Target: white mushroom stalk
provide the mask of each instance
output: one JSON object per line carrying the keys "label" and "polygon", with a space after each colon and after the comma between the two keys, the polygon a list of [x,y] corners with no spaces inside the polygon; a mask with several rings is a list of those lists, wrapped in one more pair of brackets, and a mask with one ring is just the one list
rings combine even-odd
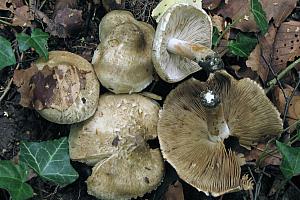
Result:
{"label": "white mushroom stalk", "polygon": [[224,117],[224,112],[223,105],[220,101],[219,97],[216,93],[211,90],[206,90],[208,91],[203,91],[200,96],[202,105],[205,109],[206,114],[207,122],[208,133],[209,139],[213,142],[218,142],[222,141],[230,136],[230,131],[226,121]]}
{"label": "white mushroom stalk", "polygon": [[212,72],[210,71],[215,71],[223,68],[224,64],[222,60],[219,56],[218,54],[208,47],[201,44],[196,44],[186,41],[174,38],[172,38],[168,40],[167,46],[167,50],[171,53],[184,57],[185,57],[196,62],[200,65],[206,70]]}

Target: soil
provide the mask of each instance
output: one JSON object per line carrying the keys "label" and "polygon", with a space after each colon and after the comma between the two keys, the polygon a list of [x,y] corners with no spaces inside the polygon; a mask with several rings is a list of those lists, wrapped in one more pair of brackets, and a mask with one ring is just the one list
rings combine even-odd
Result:
{"label": "soil", "polygon": [[[68,136],[70,127],[69,125],[58,125],[45,120],[36,112],[30,109],[25,108],[19,105],[20,96],[16,88],[13,84],[8,93],[0,104],[0,160],[9,160],[17,157],[19,150],[19,143],[21,140],[34,141],[42,141],[55,139],[64,136]],[[103,7],[88,3],[89,1],[80,1],[78,9],[83,11],[84,26],[83,31],[77,33],[66,39],[51,36],[49,40],[49,50],[66,50],[78,54],[91,61],[93,53],[99,43],[98,34],[98,26],[101,19],[106,13]],[[78,171],[80,178],[75,182],[63,188],[61,188],[37,177],[32,178],[28,183],[33,187],[35,194],[33,200],[38,200],[42,199],[51,200],[96,200],[96,198],[87,194],[85,181],[91,173],[91,168],[79,162],[72,162],[73,167]],[[265,168],[264,175],[260,181],[261,187],[259,199],[299,199],[299,177],[295,177],[292,184],[287,184],[283,191],[270,196],[268,195],[274,181],[282,179],[279,168],[270,166]],[[217,198],[207,196],[203,193],[199,192],[182,180],[184,195],[186,200],[192,200],[199,199],[208,200],[221,199],[225,200],[244,199],[250,199],[251,195],[246,192],[238,192],[224,195]],[[164,194],[168,186],[179,179],[174,169],[166,162],[166,173],[163,183],[156,190],[140,199],[159,200],[164,198]],[[136,19],[147,21],[155,26],[155,22],[150,16],[149,10],[154,7],[160,1],[156,0],[149,4],[145,4],[139,3],[134,6],[126,1],[126,9],[134,12]],[[162,81],[155,81],[145,90],[152,92],[165,98],[166,96],[177,84],[167,84]],[[7,85],[13,74],[14,67],[8,67],[0,72],[0,91]],[[31,62],[38,57],[35,53],[26,53],[19,67],[24,69],[29,67]],[[55,0],[47,0],[41,11],[50,17],[52,16],[55,4]],[[13,39],[15,30],[19,31],[22,29],[15,27],[13,31],[10,27],[6,27],[0,30],[0,35]],[[242,169],[246,172],[252,171],[257,181],[262,173],[255,173],[255,166],[247,166]],[[201,71],[192,76],[204,81],[208,76]],[[9,196],[7,192],[0,189],[0,200],[9,200]],[[42,28],[42,23],[36,22],[36,26]],[[105,92],[106,88],[101,88],[101,91]],[[140,12],[142,6],[145,12]],[[230,58],[224,58],[231,62]],[[155,140],[155,146],[159,143]]]}

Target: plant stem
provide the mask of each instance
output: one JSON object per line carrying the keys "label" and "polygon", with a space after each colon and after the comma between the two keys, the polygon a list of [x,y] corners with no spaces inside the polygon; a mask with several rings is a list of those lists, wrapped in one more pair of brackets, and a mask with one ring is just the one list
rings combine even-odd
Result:
{"label": "plant stem", "polygon": [[0,19],[0,23],[6,24],[7,25],[12,26],[12,24],[6,21]]}
{"label": "plant stem", "polygon": [[227,32],[227,31],[233,27],[237,22],[239,22],[242,17],[240,17],[238,18],[231,23],[232,24],[227,25],[223,32],[221,34],[217,39],[215,45],[215,47],[217,47],[220,41]]}
{"label": "plant stem", "polygon": [[299,65],[300,61],[300,58],[299,58],[292,63],[286,68],[282,71],[281,71],[277,77],[276,79],[276,77],[270,81],[269,81],[267,85],[269,86],[266,90],[265,88],[265,93],[267,93],[272,89],[273,89],[276,84],[278,80],[282,79],[290,70],[297,66],[298,63]]}

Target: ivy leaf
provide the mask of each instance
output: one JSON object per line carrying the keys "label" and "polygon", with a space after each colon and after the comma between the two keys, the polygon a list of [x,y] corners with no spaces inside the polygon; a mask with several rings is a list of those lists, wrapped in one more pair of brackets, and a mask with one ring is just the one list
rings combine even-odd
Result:
{"label": "ivy leaf", "polygon": [[51,141],[39,142],[41,143],[35,142],[22,142],[20,146],[20,160],[26,163],[38,174],[43,178],[47,180],[51,181],[61,186],[65,186],[73,182],[78,178],[78,174],[73,168],[70,163],[70,160],[68,148],[68,141],[66,137],[60,139]]}
{"label": "ivy leaf", "polygon": [[251,0],[251,11],[253,15],[257,25],[258,25],[263,34],[265,34],[267,32],[268,28],[268,22],[265,11],[264,11],[260,2],[258,1],[260,0]]}
{"label": "ivy leaf", "polygon": [[184,3],[195,6],[197,8],[202,8],[202,0],[162,0],[153,10],[151,16],[155,19],[156,19],[157,24],[160,20],[160,19],[165,12],[166,12],[168,8],[177,3]]}
{"label": "ivy leaf", "polygon": [[16,165],[11,162],[12,161],[3,160],[1,161],[0,162],[0,188],[2,188],[8,191],[10,195],[13,200],[24,200],[33,197],[33,191],[30,185],[26,183],[27,179],[29,173],[28,168],[25,164],[21,163],[20,165]]}
{"label": "ivy leaf", "polygon": [[47,61],[48,59],[48,50],[47,41],[49,37],[49,34],[44,32],[40,29],[36,28],[35,30],[34,28],[31,34],[31,40],[29,40],[29,45],[34,48],[39,55],[40,57],[44,57]]}
{"label": "ivy leaf", "polygon": [[253,49],[254,49],[258,41],[257,40],[255,37],[251,37],[241,33],[238,33],[236,39],[237,40],[231,40],[228,45],[229,50],[235,55],[242,57],[248,57]]}
{"label": "ivy leaf", "polygon": [[30,43],[31,37],[28,35],[24,33],[20,33],[16,35],[16,36],[18,43],[20,51],[23,52],[30,48]]}
{"label": "ivy leaf", "polygon": [[0,70],[4,68],[5,67],[16,64],[16,59],[12,48],[11,45],[10,41],[1,36],[0,37]]}
{"label": "ivy leaf", "polygon": [[283,159],[280,168],[282,172],[286,179],[288,179],[292,178],[292,177],[300,174],[300,147],[291,147],[285,144],[278,141],[276,141],[276,144],[278,149],[281,153],[283,157]]}

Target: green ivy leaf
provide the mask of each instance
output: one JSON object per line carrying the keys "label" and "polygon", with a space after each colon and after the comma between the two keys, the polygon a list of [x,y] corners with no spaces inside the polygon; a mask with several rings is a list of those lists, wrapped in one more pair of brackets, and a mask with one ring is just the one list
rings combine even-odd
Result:
{"label": "green ivy leaf", "polygon": [[283,159],[280,168],[284,176],[288,179],[292,178],[293,176],[298,175],[300,174],[300,147],[291,147],[285,144],[278,141],[276,141],[276,144],[278,149],[281,153],[283,157]]}
{"label": "green ivy leaf", "polygon": [[265,11],[264,11],[260,2],[258,1],[260,0],[251,0],[251,11],[253,15],[257,25],[258,25],[263,34],[265,34],[267,32],[268,28],[268,22]]}
{"label": "green ivy leaf", "polygon": [[16,59],[12,48],[11,45],[10,41],[1,36],[0,37],[0,70],[4,68],[5,67],[16,64]]}
{"label": "green ivy leaf", "polygon": [[254,49],[258,41],[257,40],[255,37],[251,37],[241,33],[238,33],[236,39],[237,40],[231,40],[228,45],[229,50],[235,55],[242,57],[248,57],[253,49]]}
{"label": "green ivy leaf", "polygon": [[4,160],[0,161],[0,188],[2,188],[8,191],[10,195],[13,200],[23,200],[31,198],[33,195],[33,191],[30,185],[26,183],[27,179],[29,173],[28,168],[25,164],[16,165],[11,162],[12,161],[10,161]]}
{"label": "green ivy leaf", "polygon": [[78,178],[78,174],[73,168],[70,163],[70,160],[68,148],[68,141],[66,137],[60,139],[51,141],[39,142],[41,143],[35,142],[22,142],[20,146],[20,160],[26,163],[38,174],[43,178],[47,180],[51,181],[61,186],[65,186],[73,182]]}
{"label": "green ivy leaf", "polygon": [[18,43],[20,51],[23,52],[30,48],[30,43],[31,37],[28,35],[24,33],[20,33],[16,35],[16,36]]}
{"label": "green ivy leaf", "polygon": [[40,57],[44,57],[47,61],[48,59],[48,50],[47,41],[49,37],[49,34],[44,32],[40,29],[36,28],[35,30],[34,28],[31,34],[31,40],[29,40],[29,45],[34,48],[39,55]]}

